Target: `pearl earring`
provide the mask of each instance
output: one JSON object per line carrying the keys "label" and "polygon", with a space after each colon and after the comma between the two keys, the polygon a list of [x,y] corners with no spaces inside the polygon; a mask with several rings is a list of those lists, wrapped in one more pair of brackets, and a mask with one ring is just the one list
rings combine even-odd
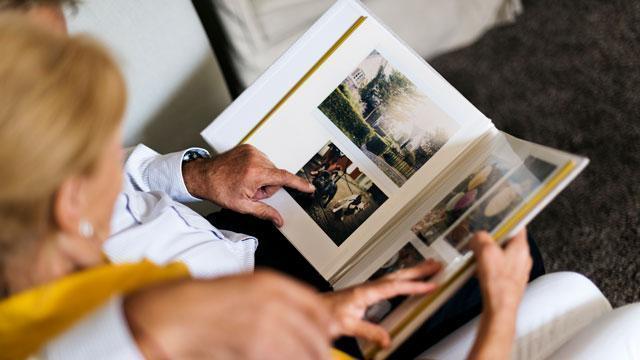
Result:
{"label": "pearl earring", "polygon": [[89,238],[93,236],[94,234],[94,229],[92,225],[89,221],[85,220],[81,220],[79,226],[79,234],[85,238]]}

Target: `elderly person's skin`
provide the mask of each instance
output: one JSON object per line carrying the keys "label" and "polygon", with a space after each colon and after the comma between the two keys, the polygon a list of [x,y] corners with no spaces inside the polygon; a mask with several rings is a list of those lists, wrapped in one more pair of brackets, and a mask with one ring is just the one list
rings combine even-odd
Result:
{"label": "elderly person's skin", "polygon": [[532,261],[526,236],[526,231],[522,230],[507,244],[504,250],[499,247],[491,236],[485,232],[477,233],[471,242],[471,246],[477,261],[477,274],[482,292],[483,304],[483,311],[481,315],[479,328],[475,342],[469,356],[470,359],[507,359],[511,357],[511,350],[514,337],[517,311],[525,291],[532,265]]}
{"label": "elderly person's skin", "polygon": [[284,220],[277,210],[261,201],[272,196],[276,192],[284,186],[296,189],[303,192],[314,192],[314,187],[309,182],[284,170],[278,168],[261,152],[251,145],[240,145],[211,159],[198,159],[183,165],[183,177],[187,188],[192,195],[213,202],[221,207],[241,213],[250,214],[259,218],[273,221],[278,228],[284,224]]}
{"label": "elderly person's skin", "polygon": [[[122,156],[120,124],[125,102],[124,82],[112,59],[97,45],[85,39],[52,33],[43,27],[30,24],[21,16],[0,18],[0,52],[9,55],[0,58],[1,99],[0,124],[0,167],[3,174],[0,196],[1,218],[2,229],[1,286],[11,295],[104,263],[101,246],[109,236],[112,213],[122,182]],[[124,306],[126,317],[141,351],[149,358],[216,358],[222,356],[249,358],[327,358],[331,340],[342,335],[355,335],[387,346],[389,341],[384,329],[361,320],[368,306],[381,300],[399,295],[425,294],[437,286],[423,280],[439,270],[439,265],[432,262],[417,266],[409,276],[389,277],[361,286],[323,295],[300,283],[275,273],[263,271],[211,280],[179,281],[143,290],[125,297]],[[37,168],[25,167],[21,159],[43,159]]]}
{"label": "elderly person's skin", "polygon": [[[388,334],[380,327],[362,320],[366,308],[379,300],[401,294],[416,294],[431,291],[436,284],[414,280],[427,277],[439,270],[439,264],[431,262],[388,276],[374,283],[326,295],[322,297],[305,286],[274,273],[261,271],[213,281],[188,281],[164,285],[137,293],[125,299],[125,312],[139,347],[149,357],[210,357],[223,354],[245,358],[286,358],[293,357],[326,358],[330,340],[340,335],[352,335],[370,339],[384,346],[389,344]],[[9,268],[17,276],[10,276],[10,290],[16,291],[53,280],[75,270],[97,265],[102,262],[100,245],[106,239],[111,210],[121,182],[121,153],[118,132],[106,148],[97,171],[92,179],[71,177],[61,185],[53,211],[59,231],[65,234],[46,246],[23,251],[24,258],[16,257]],[[241,146],[214,158],[198,160],[186,164],[183,169],[185,184],[190,193],[229,209],[271,220],[280,227],[284,222],[278,211],[259,201],[270,196],[283,185],[309,192],[314,191],[310,184],[288,172],[278,169],[261,153],[251,146]],[[525,234],[522,230],[504,251],[485,233],[478,234],[471,242],[478,262],[478,272],[485,306],[478,335],[470,357],[480,359],[500,359],[509,357],[515,324],[515,317],[526,283],[531,263]],[[28,18],[50,30],[66,33],[66,22],[59,6],[33,6],[27,12]],[[90,242],[79,234],[77,223],[81,216],[90,217],[96,228],[96,234]],[[29,264],[29,278],[24,277],[25,264]],[[210,301],[216,298],[215,307]],[[226,324],[224,329],[216,324]]]}
{"label": "elderly person's skin", "polygon": [[[187,281],[172,283],[141,291],[125,299],[125,311],[133,333],[142,351],[150,358],[165,357],[172,358],[217,357],[223,354],[245,358],[264,358],[270,354],[277,358],[285,357],[326,359],[331,339],[343,335],[361,336],[385,346],[389,343],[388,334],[380,327],[362,320],[366,308],[377,301],[395,296],[426,293],[434,289],[435,284],[418,280],[432,275],[440,269],[436,262],[429,262],[414,268],[359,287],[320,296],[308,287],[275,273],[264,271],[219,279],[214,281]],[[63,181],[55,195],[52,212],[56,227],[40,243],[45,245],[22,252],[22,256],[12,257],[7,273],[8,287],[12,293],[55,280],[74,271],[99,265],[103,262],[100,246],[108,235],[112,209],[119,191],[122,178],[120,136],[119,130],[105,147],[92,175],[72,175]],[[89,241],[79,231],[80,219],[89,219],[95,226],[95,233]]]}
{"label": "elderly person's skin", "polygon": [[[265,220],[272,220],[277,227],[284,225],[284,220],[276,209],[260,201],[271,196],[278,190],[284,186],[304,192],[314,192],[313,186],[305,180],[277,167],[263,154],[253,147],[244,144],[211,159],[197,159],[186,164],[182,169],[185,185],[190,194],[202,199],[208,200],[221,207],[245,214],[249,214]],[[50,30],[66,33],[67,29],[66,19],[60,6],[52,5],[31,6],[26,11],[26,15],[36,23],[46,27]]]}

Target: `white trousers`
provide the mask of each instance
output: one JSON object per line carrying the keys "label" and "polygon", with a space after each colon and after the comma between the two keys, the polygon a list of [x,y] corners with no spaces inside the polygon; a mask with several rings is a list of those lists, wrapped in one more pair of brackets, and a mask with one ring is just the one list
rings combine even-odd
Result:
{"label": "white trousers", "polygon": [[[518,312],[514,345],[512,359],[640,359],[640,304],[628,305],[612,311],[609,302],[592,282],[582,275],[568,272],[562,272],[545,275],[535,280],[528,286]],[[477,317],[419,356],[419,359],[466,359],[475,339],[479,320]]]}

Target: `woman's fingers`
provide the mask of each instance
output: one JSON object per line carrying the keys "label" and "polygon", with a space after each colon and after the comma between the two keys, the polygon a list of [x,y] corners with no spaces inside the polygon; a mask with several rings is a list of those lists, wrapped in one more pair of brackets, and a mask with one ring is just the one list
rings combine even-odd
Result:
{"label": "woman's fingers", "polygon": [[378,325],[362,320],[357,322],[354,327],[351,335],[356,337],[361,338],[377,343],[380,347],[385,348],[389,346],[391,342],[390,336],[386,330],[382,327]]}
{"label": "woman's fingers", "polygon": [[529,248],[528,243],[526,239],[526,230],[522,229],[510,240],[505,249],[505,251],[508,255],[515,254],[511,256],[522,256],[522,254],[529,255]]}
{"label": "woman's fingers", "polygon": [[411,295],[424,294],[433,291],[438,285],[432,282],[431,282],[397,280],[383,280],[366,284],[360,287],[355,295],[361,298],[357,300],[363,301],[368,306],[376,303],[380,301],[402,295]]}
{"label": "woman's fingers", "polygon": [[518,275],[523,278],[528,278],[532,265],[532,261],[529,246],[526,237],[526,231],[522,230],[511,240],[505,249],[505,256],[512,264],[511,266]]}
{"label": "woman's fingers", "polygon": [[470,242],[470,247],[472,251],[476,254],[480,253],[485,246],[490,246],[495,244],[494,240],[488,232],[484,231],[476,232]]}
{"label": "woman's fingers", "polygon": [[356,296],[360,297],[359,301],[364,301],[368,306],[382,300],[391,298],[401,295],[410,295],[423,294],[434,290],[438,284],[431,282],[417,281],[431,276],[438,272],[441,268],[441,264],[431,259],[420,264],[410,268],[400,270],[384,277],[379,280],[367,283],[359,287]]}
{"label": "woman's fingers", "polygon": [[409,280],[422,279],[433,275],[437,273],[441,268],[441,264],[433,259],[428,260],[410,268],[402,269],[395,272],[384,277],[383,279],[390,280]]}

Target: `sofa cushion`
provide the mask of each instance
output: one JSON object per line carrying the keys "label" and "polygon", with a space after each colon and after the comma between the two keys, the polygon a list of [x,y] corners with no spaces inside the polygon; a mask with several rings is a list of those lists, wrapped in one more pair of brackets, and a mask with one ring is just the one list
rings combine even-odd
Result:
{"label": "sofa cushion", "polygon": [[[523,10],[519,0],[363,0],[365,5],[423,57],[428,58],[451,49],[466,45],[474,40],[486,30],[496,24],[512,20]],[[281,54],[327,9],[333,4],[334,0],[213,0],[217,7],[222,23],[232,46],[232,60],[244,85],[248,85],[258,76]]]}

